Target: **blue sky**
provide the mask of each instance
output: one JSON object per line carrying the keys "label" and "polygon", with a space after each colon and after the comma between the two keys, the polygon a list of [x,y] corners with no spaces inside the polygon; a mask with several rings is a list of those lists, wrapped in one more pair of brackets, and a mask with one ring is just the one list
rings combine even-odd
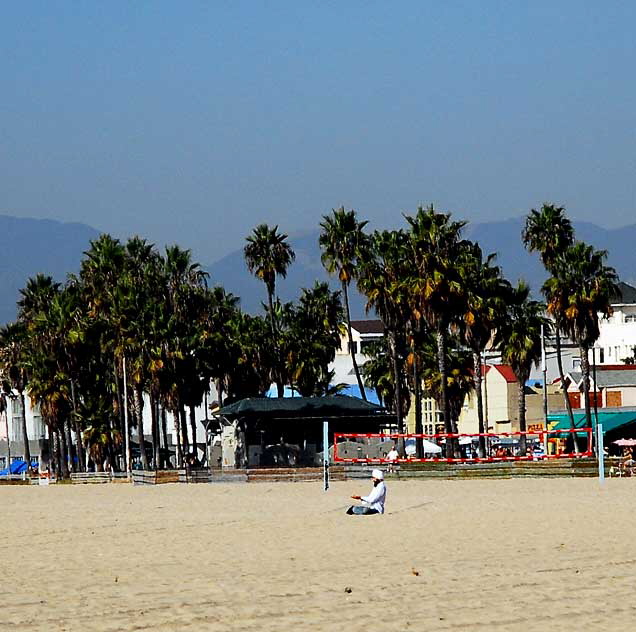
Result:
{"label": "blue sky", "polygon": [[354,208],[375,227],[401,226],[401,213],[429,203],[472,222],[519,216],[546,200],[566,205],[571,217],[613,227],[636,222],[636,83],[634,79],[636,2],[421,2],[256,2],[63,2],[48,0],[0,5],[0,213],[83,222],[120,236],[138,233],[160,244],[178,242],[207,264],[239,246],[257,222],[276,223],[290,234],[317,228],[321,215],[342,204]]}

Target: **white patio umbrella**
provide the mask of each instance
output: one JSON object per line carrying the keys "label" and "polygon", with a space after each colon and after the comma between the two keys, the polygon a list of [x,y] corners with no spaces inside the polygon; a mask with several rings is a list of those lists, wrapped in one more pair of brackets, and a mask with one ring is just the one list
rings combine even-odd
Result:
{"label": "white patio umbrella", "polygon": [[432,442],[422,438],[423,452],[426,453],[437,454],[442,452],[442,448],[436,444]]}
{"label": "white patio umbrella", "polygon": [[[442,448],[436,444],[426,439],[421,439],[423,447],[423,452],[426,454],[438,454],[442,452]],[[405,444],[405,452],[407,456],[411,456],[415,455],[417,450],[416,445],[416,438],[407,438]]]}

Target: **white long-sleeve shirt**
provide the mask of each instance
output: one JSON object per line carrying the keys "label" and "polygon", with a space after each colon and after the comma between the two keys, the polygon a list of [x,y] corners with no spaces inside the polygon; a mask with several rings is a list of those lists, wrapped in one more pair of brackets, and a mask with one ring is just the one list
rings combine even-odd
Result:
{"label": "white long-sleeve shirt", "polygon": [[374,487],[369,495],[361,498],[361,500],[368,504],[372,508],[376,510],[381,514],[383,514],[386,497],[386,488],[385,484],[382,480],[379,484]]}

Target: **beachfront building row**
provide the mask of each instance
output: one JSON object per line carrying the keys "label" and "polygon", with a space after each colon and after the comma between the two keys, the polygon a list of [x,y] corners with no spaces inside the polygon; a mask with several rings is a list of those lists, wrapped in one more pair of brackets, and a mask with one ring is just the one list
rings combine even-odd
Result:
{"label": "beachfront building row", "polygon": [[[26,420],[27,432],[32,463],[38,466],[47,467],[50,456],[49,433],[37,406],[32,406],[29,398],[25,396],[25,406],[23,411],[20,398],[15,394],[8,399],[7,413],[0,413],[0,471],[11,463],[25,459],[25,448],[23,438],[23,414]],[[197,435],[197,456],[200,461],[206,456],[206,428],[209,418],[206,408],[207,401],[195,409],[195,420]],[[166,411],[167,437],[167,445],[161,447],[175,466],[175,453],[176,433],[174,416]],[[143,416],[146,432],[151,428],[151,414],[149,398],[145,396]],[[134,464],[137,465],[139,458],[136,429],[131,429],[131,439],[134,445],[132,451]],[[147,452],[149,453],[149,434],[145,434]],[[76,434],[71,430],[74,441]],[[191,427],[188,420],[188,433]],[[215,459],[219,457],[215,453]]]}
{"label": "beachfront building row", "polygon": [[[636,406],[636,363],[632,365],[608,363],[609,341],[617,343],[611,353],[612,358],[620,351],[619,355],[629,347],[628,340],[636,341],[636,289],[622,282],[621,287],[622,297],[613,303],[614,313],[610,320],[602,320],[600,324],[601,333],[596,352],[589,360],[596,369],[596,383],[592,377],[590,388],[592,406],[596,398],[597,407],[625,407]],[[519,432],[518,383],[511,368],[503,364],[497,352],[489,351],[484,354],[485,361],[482,385],[482,395],[486,431],[495,433]],[[552,340],[545,338],[545,375],[542,365],[534,366],[526,386],[526,427],[530,430],[539,430],[545,427],[543,382],[545,376],[548,411],[563,411],[566,407],[560,383],[556,351]],[[562,343],[562,361],[570,403],[574,409],[583,409],[582,393],[583,389],[579,348],[565,339]],[[358,366],[362,367],[369,358],[365,353],[369,344],[381,338],[384,332],[381,320],[353,320],[352,333]],[[354,386],[356,381],[349,353],[348,338],[344,334],[332,368],[336,371],[334,383],[346,383]],[[424,396],[422,404],[423,431],[428,435],[444,431],[441,415],[433,398]],[[458,422],[459,432],[471,434],[478,432],[476,397],[473,393],[464,403]],[[415,412],[412,406],[406,419],[407,432],[415,432]]]}

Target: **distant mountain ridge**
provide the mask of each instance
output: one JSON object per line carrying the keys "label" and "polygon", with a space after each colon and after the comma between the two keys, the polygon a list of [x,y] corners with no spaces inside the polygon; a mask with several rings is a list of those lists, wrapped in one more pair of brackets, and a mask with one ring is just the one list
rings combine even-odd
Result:
{"label": "distant mountain ridge", "polygon": [[[90,241],[98,237],[101,232],[83,223],[67,223],[55,220],[19,218],[0,214],[0,234],[3,238],[3,260],[0,266],[0,291],[5,300],[0,303],[0,324],[15,319],[19,290],[24,287],[28,279],[40,273],[52,276],[56,281],[63,282],[69,273],[77,273],[84,253],[90,246]],[[546,274],[537,256],[527,253],[521,241],[524,217],[501,221],[469,224],[465,230],[465,237],[479,242],[485,253],[495,252],[506,277],[513,282],[523,278],[538,296]],[[278,280],[277,290],[282,300],[287,301],[297,298],[303,287],[312,287],[315,281],[328,281],[333,289],[341,289],[338,280],[328,276],[321,263],[318,242],[319,230],[291,237],[290,242],[296,254],[296,259],[289,269],[287,278]],[[636,279],[636,224],[617,229],[605,229],[587,222],[574,222],[577,238],[609,251],[608,263],[616,268],[622,281],[635,285]],[[248,273],[241,248],[204,268],[210,273],[210,285],[218,284],[240,297],[243,309],[253,313],[261,311],[266,297],[264,285]],[[352,318],[365,318],[365,299],[352,288],[351,296]]]}
{"label": "distant mountain ridge", "polygon": [[[520,278],[527,282],[535,295],[539,296],[546,274],[537,254],[531,254],[526,251],[521,240],[521,234],[525,221],[524,217],[498,221],[468,224],[463,236],[480,244],[485,254],[496,253],[498,263],[509,280],[515,284]],[[605,229],[589,222],[573,222],[578,239],[608,251],[608,264],[614,266],[622,280],[633,285],[636,280],[636,250],[633,246],[636,241],[636,224],[616,229]],[[327,280],[334,289],[339,289],[340,285],[333,277],[329,278],[320,261],[320,250],[318,246],[319,230],[296,237],[290,237],[289,241],[296,254],[296,261],[289,267],[287,278],[278,280],[277,290],[281,300],[288,301],[297,298],[302,288],[312,286],[316,280],[323,281]],[[229,254],[218,261],[206,267],[211,276],[210,283],[223,285],[227,290],[241,297],[241,305],[247,312],[258,312],[266,298],[264,285],[248,273],[241,249]],[[365,299],[352,288],[351,295],[352,318],[365,318]]]}
{"label": "distant mountain ridge", "polygon": [[101,232],[89,226],[79,223],[68,223],[46,219],[19,218],[0,214],[0,233],[3,243],[3,259],[0,265],[0,294],[4,299],[0,304],[0,324],[14,320],[16,316],[16,303],[19,297],[19,290],[25,286],[27,280],[39,273],[52,276],[57,282],[63,282],[69,273],[78,272],[82,255],[90,246],[90,240],[97,238]]}

